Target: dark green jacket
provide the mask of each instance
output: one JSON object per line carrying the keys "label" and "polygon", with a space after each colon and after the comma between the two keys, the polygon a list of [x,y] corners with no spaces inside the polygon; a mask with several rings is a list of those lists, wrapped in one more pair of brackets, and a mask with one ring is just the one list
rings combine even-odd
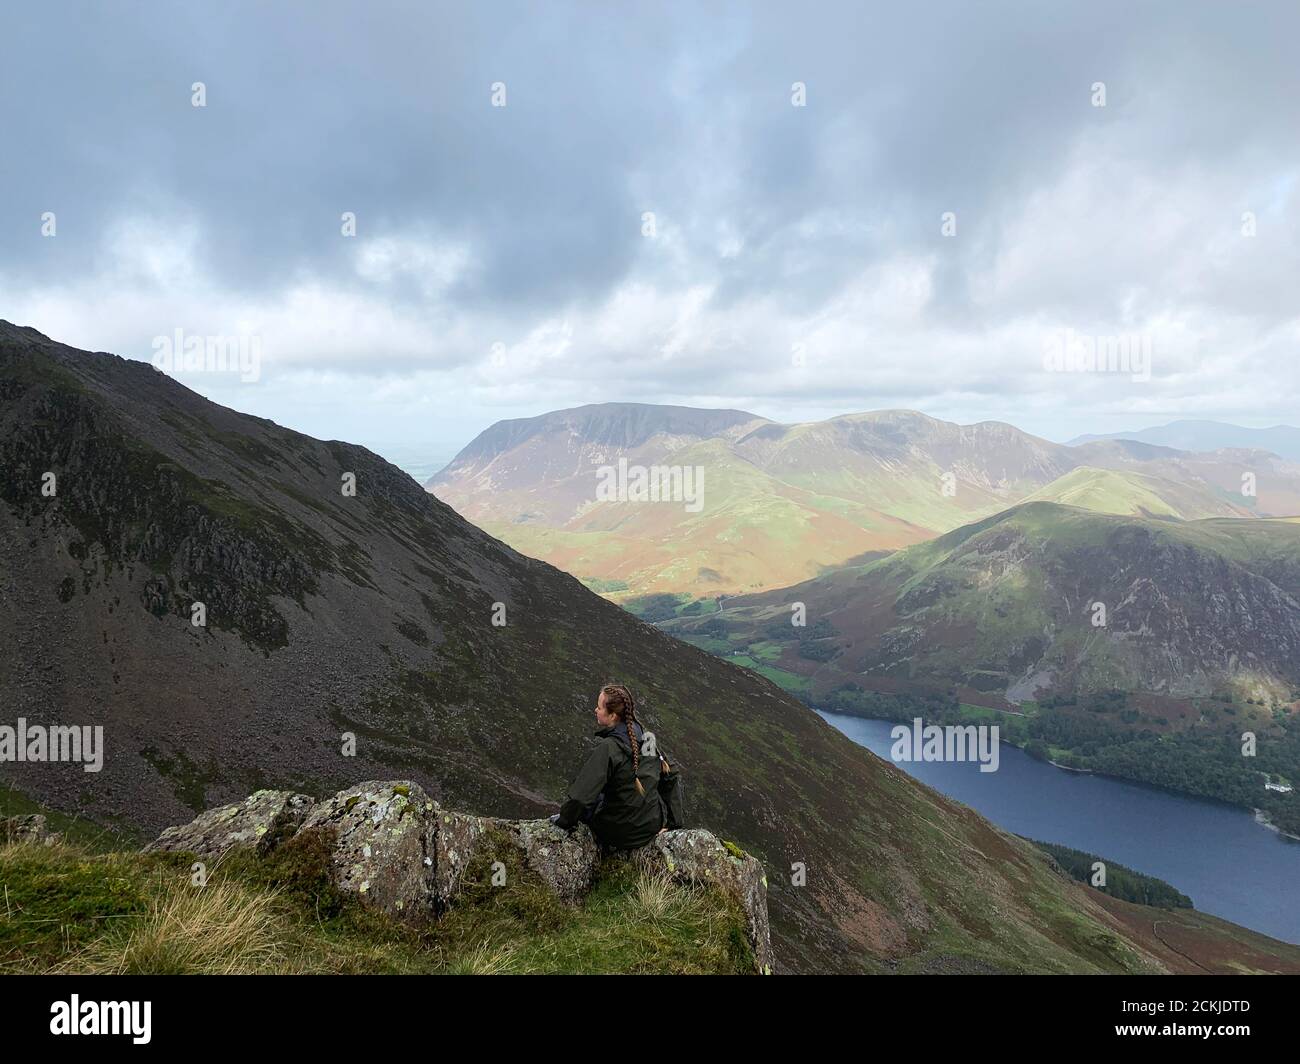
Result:
{"label": "dark green jacket", "polygon": [[[568,830],[581,821],[586,821],[602,844],[615,849],[632,849],[648,844],[664,826],[672,830],[683,825],[679,774],[658,754],[640,755],[639,774],[644,794],[637,791],[626,726],[620,723],[612,728],[602,728],[596,732],[598,743],[569,788],[556,825]],[[643,731],[637,724],[637,741],[643,742]]]}

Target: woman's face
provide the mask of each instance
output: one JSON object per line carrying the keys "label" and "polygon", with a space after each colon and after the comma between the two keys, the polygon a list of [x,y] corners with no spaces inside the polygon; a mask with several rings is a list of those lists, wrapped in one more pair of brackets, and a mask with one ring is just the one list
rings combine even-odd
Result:
{"label": "woman's face", "polygon": [[615,714],[611,713],[606,710],[606,698],[605,693],[601,690],[595,710],[595,716],[598,726],[602,728],[610,727],[616,724],[619,719]]}

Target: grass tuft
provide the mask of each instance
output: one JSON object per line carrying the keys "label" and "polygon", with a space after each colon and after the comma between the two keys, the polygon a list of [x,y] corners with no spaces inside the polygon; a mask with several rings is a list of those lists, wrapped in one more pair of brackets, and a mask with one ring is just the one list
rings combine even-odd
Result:
{"label": "grass tuft", "polygon": [[152,900],[144,917],[121,925],[62,962],[56,970],[84,974],[262,974],[287,970],[290,934],[277,908],[274,892],[255,892],[233,881],[221,881],[201,887],[174,884]]}
{"label": "grass tuft", "polygon": [[485,942],[468,949],[451,959],[446,968],[447,974],[460,975],[492,975],[505,974],[510,971],[514,950],[510,945],[497,946]]}

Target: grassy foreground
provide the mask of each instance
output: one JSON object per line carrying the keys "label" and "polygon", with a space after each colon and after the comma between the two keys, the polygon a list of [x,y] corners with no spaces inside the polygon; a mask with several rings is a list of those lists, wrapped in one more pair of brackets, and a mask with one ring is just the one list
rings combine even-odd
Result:
{"label": "grassy foreground", "polygon": [[[576,908],[557,899],[506,846],[467,869],[464,892],[446,914],[423,929],[412,929],[362,907],[334,887],[330,873],[331,839],[323,832],[304,832],[266,857],[235,852],[208,868],[204,886],[194,886],[191,856],[96,851],[77,843],[14,843],[0,846],[0,973],[155,974],[360,973],[490,974],[505,973],[603,973],[740,974],[754,971],[740,908],[718,892],[692,889],[640,873],[626,863],[606,863],[591,894]],[[492,860],[506,865],[506,885],[492,885]]]}

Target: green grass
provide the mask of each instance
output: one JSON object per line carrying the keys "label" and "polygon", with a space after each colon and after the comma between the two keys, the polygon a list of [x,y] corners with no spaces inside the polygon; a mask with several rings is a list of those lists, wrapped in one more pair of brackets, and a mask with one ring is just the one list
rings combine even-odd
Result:
{"label": "green grass", "polygon": [[629,586],[626,581],[617,579],[604,579],[596,577],[580,578],[582,583],[589,588],[599,594],[611,594],[629,591]]}
{"label": "green grass", "polygon": [[[74,844],[12,844],[0,847],[0,971],[147,974],[254,973],[607,973],[740,974],[754,971],[740,906],[720,892],[673,884],[644,875],[626,862],[606,861],[595,887],[579,906],[566,905],[524,866],[518,851],[505,842],[470,863],[459,899],[439,918],[418,929],[396,923],[336,890],[329,870],[333,843],[326,832],[305,832],[266,856],[239,851],[210,864],[206,884],[193,885],[190,855],[94,852]],[[498,859],[507,865],[506,887],[492,886],[491,863]]]}
{"label": "green grass", "polygon": [[1047,501],[1115,515],[1143,514],[1193,519],[1223,515],[1223,505],[1213,492],[1135,472],[1123,472],[1080,466],[1040,489],[1023,501]]}
{"label": "green grass", "polygon": [[803,696],[811,693],[811,679],[779,668],[754,661],[742,655],[732,659],[739,662],[743,659],[749,662],[747,667],[791,693],[797,696]]}
{"label": "green grass", "polygon": [[710,636],[703,636],[683,633],[676,637],[713,655],[725,658],[729,657],[733,646],[728,640]]}
{"label": "green grass", "polygon": [[995,709],[963,703],[959,703],[960,716],[962,720],[983,721],[995,721],[1005,714]]}

